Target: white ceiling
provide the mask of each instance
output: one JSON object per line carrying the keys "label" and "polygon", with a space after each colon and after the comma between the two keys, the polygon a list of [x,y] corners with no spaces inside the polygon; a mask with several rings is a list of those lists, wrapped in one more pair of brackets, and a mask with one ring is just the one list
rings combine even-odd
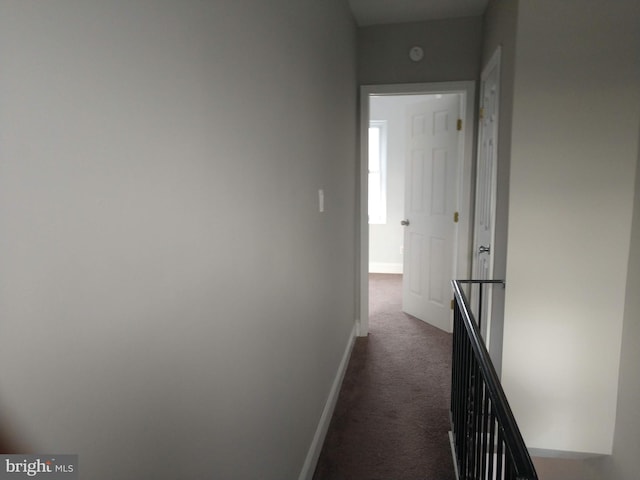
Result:
{"label": "white ceiling", "polygon": [[359,26],[382,24],[411,22],[417,21],[482,15],[489,0],[349,0],[349,4]]}

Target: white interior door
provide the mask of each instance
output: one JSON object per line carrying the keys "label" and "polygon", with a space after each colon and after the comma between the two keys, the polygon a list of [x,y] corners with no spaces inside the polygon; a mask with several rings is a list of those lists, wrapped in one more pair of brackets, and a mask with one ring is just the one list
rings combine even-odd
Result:
{"label": "white interior door", "polygon": [[448,332],[452,332],[451,289],[450,282],[454,275],[455,267],[454,247],[455,239],[454,214],[456,210],[458,181],[460,133],[458,127],[460,100],[457,94],[433,95],[428,100],[407,107],[407,139],[405,221],[404,250],[403,311]]}
{"label": "white interior door", "polygon": [[[498,119],[499,84],[500,68],[500,51],[498,50],[487,65],[481,76],[480,97],[480,107],[477,172],[474,230],[473,265],[473,279],[493,279],[493,261],[494,225],[496,193]],[[491,290],[496,287],[486,285],[483,290],[481,333],[488,344],[490,335]],[[478,290],[475,286],[474,294],[476,299]]]}

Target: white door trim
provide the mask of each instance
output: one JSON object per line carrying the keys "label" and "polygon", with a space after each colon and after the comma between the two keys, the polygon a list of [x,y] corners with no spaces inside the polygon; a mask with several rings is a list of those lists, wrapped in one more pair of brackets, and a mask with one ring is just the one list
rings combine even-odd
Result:
{"label": "white door trim", "polygon": [[456,228],[454,249],[455,253],[455,271],[458,278],[467,278],[470,273],[470,233],[472,213],[471,197],[473,150],[475,92],[475,81],[465,81],[461,82],[449,82],[406,84],[364,85],[360,87],[360,155],[357,175],[359,208],[357,221],[358,227],[358,246],[356,281],[356,303],[357,307],[356,320],[358,336],[368,336],[368,276],[369,250],[368,213],[368,147],[367,136],[369,117],[369,96],[376,95],[444,94],[455,93],[461,94],[461,105],[464,135],[459,153],[459,178],[460,186],[457,201],[457,210],[460,214]]}

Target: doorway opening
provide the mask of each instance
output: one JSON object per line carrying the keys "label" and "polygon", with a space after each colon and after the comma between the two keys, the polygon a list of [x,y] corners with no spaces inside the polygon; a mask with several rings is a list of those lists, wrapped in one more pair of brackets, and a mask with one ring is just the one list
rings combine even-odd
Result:
{"label": "doorway opening", "polygon": [[466,278],[470,272],[471,191],[473,130],[474,82],[448,82],[444,83],[361,86],[361,153],[359,173],[360,228],[358,336],[368,335],[369,304],[369,272],[403,274],[403,311],[446,331],[451,332],[451,278]]}

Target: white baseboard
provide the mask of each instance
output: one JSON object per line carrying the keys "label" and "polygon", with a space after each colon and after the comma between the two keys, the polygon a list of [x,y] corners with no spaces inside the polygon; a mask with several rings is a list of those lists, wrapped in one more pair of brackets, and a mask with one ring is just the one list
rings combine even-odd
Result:
{"label": "white baseboard", "polygon": [[449,436],[450,446],[452,454],[454,468],[455,474],[456,479],[459,480],[459,475],[457,461],[455,450],[455,444],[452,431],[449,431],[448,434]]}
{"label": "white baseboard", "polygon": [[348,340],[346,348],[339,366],[317,427],[314,437],[308,451],[303,467],[299,476],[299,480],[312,480],[316,465],[321,452],[330,423],[337,401],[340,390],[356,337],[356,327],[355,323]]}
{"label": "white baseboard", "polygon": [[393,263],[373,262],[369,262],[369,273],[375,273],[398,274],[403,274],[403,263]]}
{"label": "white baseboard", "polygon": [[577,460],[583,460],[591,458],[599,458],[607,455],[608,454],[585,452],[580,452],[557,450],[534,448],[528,448],[528,451],[531,457],[550,458],[556,459]]}

